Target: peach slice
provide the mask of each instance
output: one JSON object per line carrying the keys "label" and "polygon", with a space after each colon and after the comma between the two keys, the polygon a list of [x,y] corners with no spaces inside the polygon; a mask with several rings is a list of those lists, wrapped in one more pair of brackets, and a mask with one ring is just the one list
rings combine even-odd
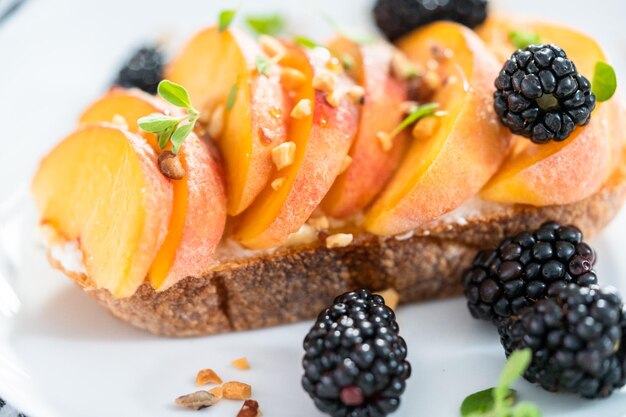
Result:
{"label": "peach slice", "polygon": [[411,60],[423,67],[434,67],[432,51],[444,49],[446,57],[436,64],[441,79],[446,80],[433,98],[447,114],[439,119],[426,119],[435,124],[433,132],[422,139],[413,141],[404,160],[383,193],[366,214],[364,225],[368,231],[381,235],[401,233],[426,223],[459,206],[477,193],[498,169],[509,149],[510,137],[499,122],[493,110],[493,83],[500,67],[493,55],[472,31],[455,23],[442,22],[429,25],[400,40],[398,46]]}
{"label": "peach slice", "polygon": [[[334,94],[314,89],[314,79],[320,82],[329,76],[329,71],[326,67],[331,57],[329,51],[321,47],[306,52],[292,45],[287,45],[288,51],[280,63],[285,67],[295,69],[305,76],[305,82],[291,91],[294,103],[299,103],[303,100],[310,105],[311,112],[289,120],[289,138],[295,145],[294,157],[290,164],[282,169],[274,171],[271,182],[247,211],[235,221],[233,236],[245,246],[256,249],[275,247],[284,243],[290,234],[296,232],[307,220],[326,194],[339,174],[356,132],[358,117],[358,107],[344,94],[333,107],[328,101]],[[336,78],[335,93],[347,91],[353,84],[345,74],[335,74]]]}
{"label": "peach slice", "polygon": [[[517,138],[514,150],[495,177],[487,184],[481,194],[482,198],[496,202],[529,204],[537,206],[571,203],[583,199],[596,192],[612,173],[618,161],[616,147],[621,145],[616,128],[621,106],[617,99],[602,103],[598,103],[587,126],[577,127],[569,138],[562,142],[537,145],[523,138]],[[508,39],[508,34],[513,30],[527,31],[538,34],[543,43],[554,43],[563,48],[576,65],[579,72],[591,80],[596,61],[606,61],[605,54],[594,40],[579,32],[562,26],[538,22],[518,21],[494,17],[490,19],[479,29],[479,33],[492,49],[506,60],[515,49]]]}
{"label": "peach slice", "polygon": [[[158,290],[165,290],[186,276],[198,275],[206,271],[214,261],[212,256],[223,234],[226,220],[226,197],[224,177],[218,158],[209,146],[201,142],[195,134],[190,134],[182,145],[179,156],[187,174],[181,180],[173,181],[173,209],[167,236],[161,247],[149,272],[149,279],[153,287]],[[173,112],[177,111],[161,100],[139,91],[118,89],[109,93],[90,106],[80,118],[80,123],[93,123],[111,121],[116,114],[125,119],[131,132],[138,132],[137,120],[141,117],[154,113]],[[141,131],[155,151],[159,152],[156,135]]]}
{"label": "peach slice", "polygon": [[[188,90],[193,104],[209,122],[208,131],[212,132],[224,158],[228,188],[228,214],[237,215],[247,208],[267,184],[272,172],[271,149],[286,140],[285,120],[288,115],[280,81],[280,71],[277,65],[269,65],[268,75],[257,74],[254,61],[259,57],[268,58],[257,43],[244,33],[232,29],[222,32],[214,27],[204,30],[193,37],[166,70],[166,78],[182,85]],[[223,117],[218,115],[223,112]]]}
{"label": "peach slice", "polygon": [[115,297],[126,297],[132,295],[144,280],[166,236],[172,208],[172,184],[158,171],[155,151],[138,135],[114,127],[104,126],[87,126],[76,131],[66,138],[43,159],[33,181],[32,190],[42,223],[50,226],[66,239],[79,241],[87,273],[97,288],[108,289]]}
{"label": "peach slice", "polygon": [[361,108],[358,131],[349,154],[351,161],[346,171],[339,176],[323,201],[321,206],[326,213],[334,217],[343,218],[356,214],[365,208],[381,191],[394,172],[406,150],[408,135],[398,135],[394,141],[392,149],[384,150],[377,136],[377,132],[391,132],[402,119],[403,111],[400,104],[406,100],[406,84],[392,76],[390,68],[394,50],[392,46],[382,41],[360,45],[341,36],[330,43],[329,48],[336,56],[341,58],[347,55],[353,60],[349,73],[365,91],[364,103]]}

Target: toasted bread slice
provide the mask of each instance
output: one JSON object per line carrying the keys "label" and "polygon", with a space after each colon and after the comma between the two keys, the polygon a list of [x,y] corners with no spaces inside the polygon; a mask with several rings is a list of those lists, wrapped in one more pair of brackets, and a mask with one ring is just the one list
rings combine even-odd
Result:
{"label": "toasted bread slice", "polygon": [[[196,336],[258,328],[294,322],[315,317],[338,294],[357,287],[365,287],[375,290],[394,288],[399,294],[402,303],[453,296],[461,293],[460,276],[480,248],[496,246],[504,237],[537,227],[546,220],[554,220],[566,224],[577,224],[589,238],[603,229],[618,212],[626,196],[626,172],[620,168],[600,191],[583,200],[569,205],[538,207],[499,204],[473,201],[430,224],[404,235],[383,238],[367,234],[357,234],[350,246],[328,249],[323,238],[308,246],[280,248],[270,252],[221,249],[220,262],[203,276],[186,278],[165,291],[157,292],[145,282],[132,297],[119,299],[106,290],[94,289],[87,277],[80,273],[64,271],[116,316],[133,325],[159,335],[170,336]],[[60,262],[50,257],[51,263],[63,271]]]}

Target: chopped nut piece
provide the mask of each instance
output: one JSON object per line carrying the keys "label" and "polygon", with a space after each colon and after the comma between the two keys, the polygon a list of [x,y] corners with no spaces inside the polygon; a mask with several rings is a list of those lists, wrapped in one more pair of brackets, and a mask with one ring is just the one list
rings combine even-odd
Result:
{"label": "chopped nut piece", "polygon": [[382,149],[386,152],[390,151],[392,149],[393,143],[393,139],[389,133],[380,131],[376,135],[381,145]]}
{"label": "chopped nut piece", "polygon": [[434,71],[429,71],[424,74],[423,79],[424,81],[427,85],[432,91],[436,91],[441,87],[442,83],[441,76],[440,78],[439,74]]}
{"label": "chopped nut piece", "polygon": [[280,170],[292,164],[294,160],[296,145],[294,142],[285,142],[273,148],[271,153],[273,161],[278,170]]}
{"label": "chopped nut piece", "polygon": [[281,82],[284,87],[288,90],[293,90],[301,86],[306,80],[305,75],[300,71],[296,69],[288,67],[281,67]]}
{"label": "chopped nut piece", "polygon": [[340,60],[336,57],[331,57],[328,61],[326,65],[327,68],[332,71],[336,73],[342,73],[344,69],[344,68]]}
{"label": "chopped nut piece", "polygon": [[325,216],[321,216],[319,217],[311,218],[308,220],[308,224],[318,230],[325,230],[329,228],[330,224],[328,218]]}
{"label": "chopped nut piece", "polygon": [[284,183],[285,179],[284,177],[280,177],[275,179],[271,182],[271,186],[274,190],[278,190]]}
{"label": "chopped nut piece", "polygon": [[306,224],[304,224],[298,231],[290,234],[287,239],[285,246],[294,246],[307,245],[314,242],[318,240],[318,235],[316,229]]}
{"label": "chopped nut piece", "polygon": [[326,248],[336,248],[345,247],[349,245],[353,240],[353,234],[338,233],[327,237],[326,240]]}
{"label": "chopped nut piece", "polygon": [[365,101],[365,89],[361,86],[352,86],[347,92],[348,97],[356,104],[364,105]]}
{"label": "chopped nut piece", "polygon": [[312,84],[315,89],[328,93],[332,92],[335,88],[336,80],[334,75],[326,71],[321,71],[316,73],[313,79]]}
{"label": "chopped nut piece", "polygon": [[248,361],[246,357],[242,357],[232,361],[231,364],[236,368],[242,370],[249,370],[250,366]]}
{"label": "chopped nut piece", "polygon": [[219,400],[216,396],[206,391],[199,391],[178,397],[175,401],[179,406],[190,409],[197,410],[203,409],[211,406],[217,403]]}
{"label": "chopped nut piece", "polygon": [[224,398],[234,400],[245,400],[250,398],[252,390],[250,385],[240,382],[234,381],[230,381],[232,382],[227,382],[222,385],[223,393]]}
{"label": "chopped nut piece", "polygon": [[128,129],[128,125],[126,120],[123,116],[119,114],[115,114],[112,119],[112,123],[113,125],[126,130]]}
{"label": "chopped nut piece", "polygon": [[160,154],[158,158],[158,162],[159,168],[162,174],[168,178],[174,180],[180,180],[185,177],[186,172],[178,155],[177,155],[170,151],[165,151]]}
{"label": "chopped nut piece", "polygon": [[271,58],[277,62],[286,54],[286,49],[284,45],[277,39],[271,36],[267,35],[261,35],[259,38],[259,43],[264,52]]}
{"label": "chopped nut piece", "polygon": [[259,415],[259,406],[257,401],[253,400],[246,400],[243,405],[240,411],[238,412],[237,417],[258,417]]}
{"label": "chopped nut piece", "polygon": [[338,107],[344,95],[337,90],[336,90],[326,94],[326,101],[333,107]]}
{"label": "chopped nut piece", "polygon": [[224,381],[217,375],[215,371],[211,369],[203,369],[198,372],[196,379],[196,385],[201,386],[211,384],[220,384]]}
{"label": "chopped nut piece", "polygon": [[208,392],[216,397],[218,401],[222,399],[223,397],[223,390],[222,386],[217,386],[208,390]]}
{"label": "chopped nut piece", "polygon": [[414,126],[412,131],[412,135],[415,140],[425,140],[433,136],[438,127],[440,123],[438,117],[427,117],[418,121]]}
{"label": "chopped nut piece", "polygon": [[340,174],[344,173],[348,168],[352,162],[352,158],[348,155],[347,154],[342,163]]}
{"label": "chopped nut piece", "polygon": [[293,118],[298,119],[302,119],[306,117],[311,115],[312,111],[311,100],[309,99],[301,99],[294,107],[290,115]]}
{"label": "chopped nut piece", "polygon": [[224,126],[224,114],[225,108],[223,105],[219,105],[213,112],[210,117],[207,132],[211,138],[215,140],[220,136],[223,130]]}
{"label": "chopped nut piece", "polygon": [[391,66],[392,74],[397,78],[403,80],[413,78],[420,75],[420,73],[416,67],[416,66],[411,63],[404,53],[396,51],[392,57]]}
{"label": "chopped nut piece", "polygon": [[259,136],[262,142],[266,145],[271,144],[273,140],[272,135],[273,137],[273,132],[269,129],[265,127],[261,127],[259,130]]}
{"label": "chopped nut piece", "polygon": [[394,309],[397,307],[399,300],[399,295],[397,291],[393,288],[388,288],[388,289],[375,293],[381,296],[382,296],[385,301],[385,304],[392,309]]}

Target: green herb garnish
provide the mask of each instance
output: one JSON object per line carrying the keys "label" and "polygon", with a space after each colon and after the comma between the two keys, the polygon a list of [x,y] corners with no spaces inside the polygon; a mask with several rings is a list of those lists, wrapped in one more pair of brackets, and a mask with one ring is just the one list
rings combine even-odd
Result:
{"label": "green herb garnish", "polygon": [[311,39],[307,37],[303,36],[297,36],[292,40],[298,45],[307,48],[311,49],[319,46],[319,44]]}
{"label": "green herb garnish", "polygon": [[345,53],[340,56],[340,59],[345,70],[349,70],[353,68],[355,64],[355,60],[353,56],[347,53]]}
{"label": "green herb garnish", "polygon": [[541,39],[538,34],[531,32],[519,30],[513,30],[508,35],[509,39],[514,45],[517,49],[523,49],[531,45],[541,43]]}
{"label": "green herb garnish", "polygon": [[[199,117],[199,113],[192,105],[187,91],[182,86],[167,80],[162,80],[158,86],[158,94],[165,100],[177,107],[183,108],[187,111],[187,115],[176,117],[159,113],[155,113],[138,119],[138,126],[145,131],[157,134],[159,148],[164,149],[171,141],[172,145],[172,153],[177,154],[182,144],[186,138],[193,130],[195,124]],[[180,124],[184,121],[188,122],[184,124]]]}
{"label": "green herb garnish", "polygon": [[258,73],[261,74],[269,76],[270,73],[269,68],[270,70],[271,61],[266,57],[262,55],[257,55],[255,58],[255,66]]}
{"label": "green herb garnish", "polygon": [[609,100],[615,93],[617,86],[617,79],[615,71],[612,66],[604,62],[598,61],[595,66],[592,84],[592,91],[595,95],[597,100],[601,102]]}
{"label": "green herb garnish", "polygon": [[527,402],[521,402],[514,406],[517,396],[517,392],[509,387],[522,376],[528,367],[532,359],[532,351],[529,349],[514,351],[510,356],[502,372],[497,387],[478,392],[467,397],[462,403],[460,412],[462,417],[541,417],[542,413],[535,404]]}
{"label": "green herb garnish", "polygon": [[229,28],[232,23],[234,19],[236,14],[236,10],[222,10],[224,11],[220,12],[218,20],[218,24],[219,32],[223,32]]}
{"label": "green herb garnish", "polygon": [[230,90],[227,99],[226,104],[225,106],[226,110],[231,110],[234,105],[237,93],[238,87],[238,79],[233,85]]}
{"label": "green herb garnish", "polygon": [[420,119],[428,116],[435,115],[439,107],[439,103],[430,103],[424,105],[418,106],[410,112],[410,114],[404,119],[390,132],[389,137],[391,139],[395,138],[399,133],[412,124],[416,122]]}
{"label": "green herb garnish", "polygon": [[286,25],[284,17],[276,13],[269,15],[255,15],[246,17],[246,23],[253,31],[259,35],[263,34],[275,36],[283,32]]}

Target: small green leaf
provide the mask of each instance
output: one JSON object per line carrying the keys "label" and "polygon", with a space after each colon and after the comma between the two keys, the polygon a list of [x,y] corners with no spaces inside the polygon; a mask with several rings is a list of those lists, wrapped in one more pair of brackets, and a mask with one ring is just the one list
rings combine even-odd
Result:
{"label": "small green leaf", "polygon": [[181,119],[169,116],[159,113],[155,113],[138,119],[138,124],[140,128],[147,132],[153,133],[157,133],[162,131],[166,129],[179,123]]}
{"label": "small green leaf", "polygon": [[592,91],[595,95],[597,100],[601,102],[609,100],[615,93],[617,86],[617,79],[615,71],[612,66],[604,62],[598,61],[595,66],[592,84]]}
{"label": "small green leaf", "polygon": [[292,40],[298,45],[307,48],[311,49],[316,47],[319,46],[316,42],[309,38],[304,36],[297,36]]}
{"label": "small green leaf", "polygon": [[193,123],[189,123],[184,125],[179,126],[173,133],[171,137],[172,147],[172,153],[177,154],[182,144],[189,134],[192,132],[194,125]]}
{"label": "small green leaf", "polygon": [[274,36],[282,33],[285,27],[285,21],[284,17],[276,13],[269,15],[255,15],[246,17],[246,22],[253,31],[258,34],[265,34]]}
{"label": "small green leaf", "polygon": [[257,55],[255,58],[255,66],[257,70],[258,73],[261,74],[269,76],[270,73],[269,70],[271,64],[269,59],[266,57],[262,55]]}
{"label": "small green leaf", "polygon": [[157,133],[158,144],[160,149],[164,149],[167,145],[169,142],[173,132],[176,128],[177,125],[173,125],[160,132]]}
{"label": "small green leaf", "polygon": [[223,10],[219,15],[218,23],[218,27],[220,32],[223,32],[229,28],[233,21],[236,14],[236,10]]}
{"label": "small green leaf", "polygon": [[225,110],[231,110],[234,105],[237,93],[238,87],[238,82],[235,82],[235,83],[231,88],[228,95],[225,108],[227,109]]}
{"label": "small green leaf", "polygon": [[341,55],[340,59],[345,70],[350,70],[355,64],[355,60],[353,56],[347,53],[345,53]]}
{"label": "small green leaf", "polygon": [[[494,388],[490,388],[482,391],[477,392],[466,397],[461,406],[461,417],[467,417],[478,414],[479,415],[483,414],[493,409],[494,403],[493,392]],[[509,390],[505,400],[511,406],[515,401],[517,397],[517,392],[514,390]]]}
{"label": "small green leaf", "polygon": [[427,116],[434,115],[439,107],[439,103],[431,103],[423,105],[417,107],[403,120],[398,124],[390,134],[390,138],[393,138],[399,134],[403,130],[420,119]]}
{"label": "small green leaf", "polygon": [[190,99],[188,94],[185,88],[180,85],[168,80],[162,80],[158,86],[158,94],[164,99],[170,103],[178,107],[187,108],[192,107]]}
{"label": "small green leaf", "polygon": [[519,30],[514,30],[509,33],[509,40],[513,43],[515,47],[519,49],[523,49],[531,45],[541,43],[541,39],[538,34],[531,32]]}
{"label": "small green leaf", "polygon": [[494,390],[494,398],[496,402],[504,399],[512,383],[522,376],[530,364],[532,359],[532,349],[515,350],[510,356],[502,372],[497,386]]}
{"label": "small green leaf", "polygon": [[538,407],[534,404],[529,402],[519,402],[511,412],[512,417],[542,417],[542,413]]}

